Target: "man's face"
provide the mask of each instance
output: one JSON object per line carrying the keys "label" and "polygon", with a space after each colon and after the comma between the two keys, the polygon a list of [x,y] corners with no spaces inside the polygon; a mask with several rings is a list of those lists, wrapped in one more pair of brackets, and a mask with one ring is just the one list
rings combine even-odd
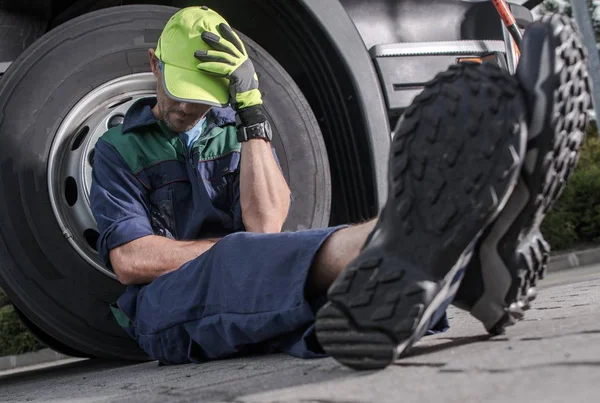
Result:
{"label": "man's face", "polygon": [[203,104],[181,102],[174,100],[167,96],[163,84],[162,73],[159,69],[158,60],[155,56],[152,48],[150,51],[150,61],[153,73],[157,78],[157,103],[153,111],[157,119],[163,120],[170,129],[176,132],[184,132],[189,130],[210,110],[211,106]]}

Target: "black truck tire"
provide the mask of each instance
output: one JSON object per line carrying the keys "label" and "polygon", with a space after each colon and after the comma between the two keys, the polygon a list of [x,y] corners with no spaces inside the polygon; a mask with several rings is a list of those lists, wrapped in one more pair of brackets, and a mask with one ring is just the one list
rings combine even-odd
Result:
{"label": "black truck tire", "polygon": [[47,347],[61,354],[73,357],[84,358],[93,358],[93,357],[80,351],[76,350],[52,337],[48,334],[44,332],[26,316],[13,304],[13,308],[21,321],[32,334]]}
{"label": "black truck tire", "polygon": [[[77,228],[62,228],[53,208],[51,189],[61,189],[60,198],[69,202],[69,184],[51,183],[49,173],[56,134],[74,107],[87,95],[110,81],[134,74],[149,72],[147,48],[154,47],[164,24],[177,9],[170,7],[142,5],[108,8],[80,16],[48,32],[19,56],[0,82],[0,284],[20,312],[43,333],[65,346],[87,356],[120,359],[142,360],[148,358],[117,324],[108,306],[126,289],[112,277],[96,267],[71,244]],[[242,35],[259,76],[265,107],[272,123],[275,147],[285,176],[295,196],[284,230],[292,230],[327,226],[329,221],[331,185],[327,154],[318,123],[299,89],[276,61],[254,42]],[[74,150],[84,138],[80,130],[69,135],[69,147]],[[95,238],[90,236],[89,247],[93,247]]]}
{"label": "black truck tire", "polygon": [[10,63],[16,59],[23,51],[45,32],[46,26],[46,21],[39,17],[0,9],[0,76],[5,72]]}

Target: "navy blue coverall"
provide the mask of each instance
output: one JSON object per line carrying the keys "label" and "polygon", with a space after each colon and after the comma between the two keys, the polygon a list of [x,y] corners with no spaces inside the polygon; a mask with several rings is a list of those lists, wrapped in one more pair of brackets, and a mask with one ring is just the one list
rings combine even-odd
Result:
{"label": "navy blue coverall", "polygon": [[[235,112],[229,108],[212,108],[205,118],[187,133],[173,133],[150,112],[157,99],[145,98],[136,102],[127,112],[123,124],[107,131],[99,140],[95,148],[91,204],[100,234],[98,249],[105,264],[110,267],[109,250],[146,235],[160,235],[179,240],[193,240],[216,237],[221,238],[211,249],[174,271],[159,277],[148,284],[130,285],[112,307],[118,322],[149,356],[166,364],[197,362],[256,352],[282,352],[301,358],[321,357],[325,355],[314,335],[315,312],[326,302],[325,294],[308,300],[304,293],[307,274],[315,255],[327,237],[344,226],[273,234],[246,233],[242,220],[239,196],[239,167],[241,146],[235,136]],[[444,317],[434,330],[443,330],[448,326]]]}

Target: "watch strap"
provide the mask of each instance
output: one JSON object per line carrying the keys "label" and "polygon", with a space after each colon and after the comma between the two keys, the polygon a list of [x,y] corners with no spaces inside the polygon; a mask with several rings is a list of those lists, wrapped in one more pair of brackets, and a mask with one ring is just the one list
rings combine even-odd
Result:
{"label": "watch strap", "polygon": [[272,134],[270,125],[268,121],[263,121],[265,122],[255,124],[248,126],[241,125],[237,127],[237,138],[239,142],[245,142],[249,140],[259,138],[270,142],[272,138]]}

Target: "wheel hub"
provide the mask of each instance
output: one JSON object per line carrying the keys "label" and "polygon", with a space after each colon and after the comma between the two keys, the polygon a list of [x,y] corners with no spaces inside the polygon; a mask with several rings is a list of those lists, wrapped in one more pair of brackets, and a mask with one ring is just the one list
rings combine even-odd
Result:
{"label": "wheel hub", "polygon": [[95,144],[105,131],[122,123],[127,109],[136,101],[141,98],[155,95],[156,83],[154,76],[150,73],[141,73],[120,77],[95,88],[75,105],[67,115],[58,129],[50,151],[48,166],[48,181],[50,200],[55,217],[63,234],[78,254],[100,272],[116,280],[114,272],[103,264],[96,246],[99,234],[90,206],[90,190],[92,182],[92,170]]}

